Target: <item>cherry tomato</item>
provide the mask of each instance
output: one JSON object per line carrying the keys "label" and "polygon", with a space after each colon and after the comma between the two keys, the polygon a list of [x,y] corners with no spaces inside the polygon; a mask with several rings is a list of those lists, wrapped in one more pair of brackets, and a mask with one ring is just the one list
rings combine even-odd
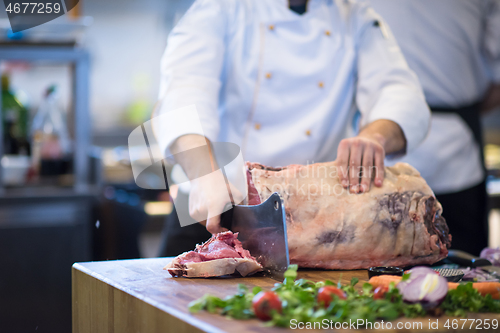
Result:
{"label": "cherry tomato", "polygon": [[375,289],[373,299],[384,299],[385,297],[385,295],[389,290],[387,286],[380,286]]}
{"label": "cherry tomato", "polygon": [[253,309],[255,314],[260,320],[267,321],[272,319],[271,315],[272,309],[279,313],[283,312],[282,311],[282,307],[281,302],[278,296],[275,292],[269,291],[262,291],[255,295],[252,301]]}
{"label": "cherry tomato", "polygon": [[325,307],[328,307],[333,299],[334,299],[334,295],[339,297],[337,298],[342,299],[346,299],[346,295],[345,292],[338,288],[333,286],[325,286],[321,288],[320,288],[318,292],[317,300],[319,304],[323,303]]}

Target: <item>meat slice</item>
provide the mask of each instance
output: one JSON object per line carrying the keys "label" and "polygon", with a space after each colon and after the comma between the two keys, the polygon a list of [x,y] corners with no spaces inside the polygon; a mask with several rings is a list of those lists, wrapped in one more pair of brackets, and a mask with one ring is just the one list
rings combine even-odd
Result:
{"label": "meat slice", "polygon": [[177,257],[164,267],[172,276],[177,277],[183,276],[188,277],[209,277],[220,276],[239,272],[242,276],[246,276],[262,270],[262,266],[250,255],[249,251],[243,249],[241,242],[237,239],[238,233],[234,233],[227,231],[213,236],[206,242],[201,245],[197,245],[195,250],[183,253]]}
{"label": "meat slice", "polygon": [[[274,192],[278,192],[284,199],[286,215],[288,242],[291,262],[303,267],[333,269],[361,269],[373,266],[405,266],[423,264],[431,264],[446,257],[451,243],[451,236],[442,214],[442,207],[425,181],[413,167],[404,163],[399,163],[392,167],[385,168],[385,177],[382,188],[372,186],[370,192],[359,194],[351,194],[341,186],[338,175],[341,171],[335,162],[306,165],[292,165],[282,168],[270,168],[257,163],[247,163],[250,178],[249,183],[250,204],[257,204],[265,200]],[[259,198],[254,195],[257,191]]]}

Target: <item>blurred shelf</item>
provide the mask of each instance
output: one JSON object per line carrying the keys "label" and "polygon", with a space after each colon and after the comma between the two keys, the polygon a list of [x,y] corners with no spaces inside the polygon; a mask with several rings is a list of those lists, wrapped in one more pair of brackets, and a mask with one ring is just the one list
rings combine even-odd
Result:
{"label": "blurred shelf", "polygon": [[[57,47],[31,43],[23,46],[15,44],[0,46],[0,61],[47,61],[59,63],[70,63],[73,72],[72,79],[73,92],[72,96],[73,102],[73,109],[72,118],[75,148],[73,158],[75,185],[75,189],[84,188],[88,185],[90,174],[90,167],[88,159],[88,155],[90,151],[90,133],[89,94],[89,79],[90,57],[88,51],[83,48],[77,47]],[[0,145],[0,159],[3,154],[3,145]],[[0,126],[0,138],[4,137]],[[1,117],[1,106],[0,108],[0,119]]]}
{"label": "blurred shelf", "polygon": [[80,60],[88,61],[89,59],[88,51],[83,48],[69,46],[68,44],[57,44],[57,46],[43,43],[27,43],[25,44],[9,43],[7,44],[2,44],[0,50],[0,60],[18,60],[31,61],[42,60],[55,61],[72,62]]}
{"label": "blurred shelf", "polygon": [[109,147],[128,146],[128,138],[129,136],[136,126],[128,126],[124,125],[110,128],[95,128],[92,134],[92,144],[101,147]]}
{"label": "blurred shelf", "polygon": [[34,200],[42,198],[47,199],[61,199],[81,197],[95,197],[99,195],[103,187],[96,185],[90,185],[77,190],[72,187],[41,186],[33,186],[6,188],[0,191],[0,200],[16,200],[28,198]]}

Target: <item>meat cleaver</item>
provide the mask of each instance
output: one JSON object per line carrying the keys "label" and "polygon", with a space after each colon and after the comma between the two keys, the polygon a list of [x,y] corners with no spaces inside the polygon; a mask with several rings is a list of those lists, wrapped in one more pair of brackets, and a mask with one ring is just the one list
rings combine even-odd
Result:
{"label": "meat cleaver", "polygon": [[472,268],[476,268],[478,267],[486,271],[491,275],[500,280],[500,267],[493,266],[489,260],[483,258],[479,258],[472,255],[466,252],[459,250],[449,250],[447,259],[452,262],[459,265]]}
{"label": "meat cleaver", "polygon": [[230,209],[221,214],[221,226],[235,232],[239,232],[238,238],[242,243],[243,247],[249,251],[263,267],[266,275],[278,281],[282,281],[284,277],[284,273],[288,267],[289,263],[289,255],[287,239],[286,222],[284,203],[281,197],[278,193],[273,193],[269,198],[260,204],[251,206],[247,205],[235,205]]}

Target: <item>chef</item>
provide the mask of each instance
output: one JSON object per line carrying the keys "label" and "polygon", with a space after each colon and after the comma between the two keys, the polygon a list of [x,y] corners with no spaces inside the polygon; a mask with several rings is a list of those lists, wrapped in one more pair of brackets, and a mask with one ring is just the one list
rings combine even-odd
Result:
{"label": "chef", "polygon": [[[372,174],[362,177],[354,170],[376,170],[373,180],[375,186],[382,186],[384,156],[412,152],[427,135],[430,114],[416,75],[410,70],[390,30],[365,1],[317,0],[269,0],[265,1],[243,0],[197,0],[171,32],[161,66],[160,106],[157,114],[166,114],[194,104],[203,128],[182,132],[183,125],[170,126],[173,130],[157,128],[155,133],[166,156],[211,142],[232,142],[241,147],[244,159],[274,166],[311,163],[337,160],[349,173],[340,174],[342,186],[355,193],[369,190]],[[218,208],[226,202],[211,193],[212,184],[199,182],[190,189],[189,208],[192,215]],[[200,172],[200,164],[180,158],[178,162],[191,180]],[[356,107],[361,113],[361,127],[356,136],[348,137]],[[221,231],[218,215],[207,220],[206,228],[213,233]],[[171,238],[180,239],[197,225],[180,228],[179,235],[170,230]]]}
{"label": "chef", "polygon": [[485,183],[486,176],[482,152],[483,148],[480,113],[500,106],[500,0],[475,1],[465,0],[421,0],[417,1],[405,0],[394,1],[386,0],[372,0],[373,7],[387,22],[393,31],[406,59],[421,81],[427,101],[432,111],[432,123],[429,135],[419,147],[401,160],[417,168],[433,190],[444,209],[443,215],[446,219],[453,238],[452,247],[478,255],[487,244],[487,199]]}

